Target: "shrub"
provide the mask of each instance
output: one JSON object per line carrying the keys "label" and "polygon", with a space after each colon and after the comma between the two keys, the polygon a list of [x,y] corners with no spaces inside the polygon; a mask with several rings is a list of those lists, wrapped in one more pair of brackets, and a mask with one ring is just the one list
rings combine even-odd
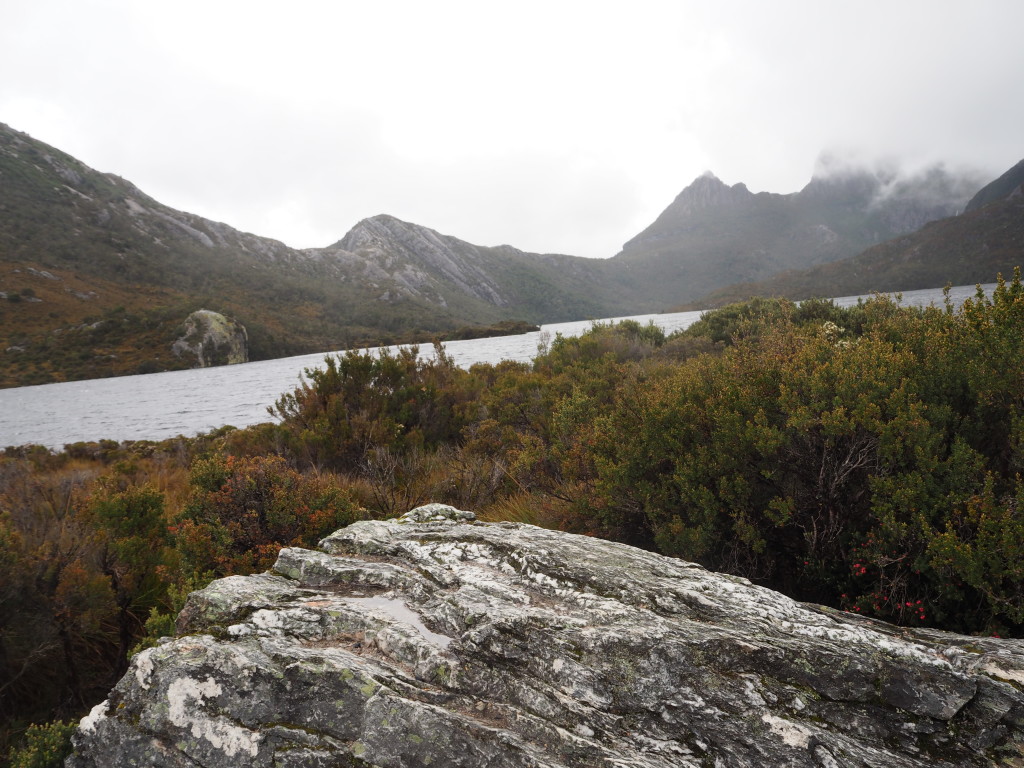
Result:
{"label": "shrub", "polygon": [[422,360],[416,347],[376,353],[352,351],[339,356],[327,356],[324,368],[306,369],[304,384],[291,393],[283,395],[270,410],[282,423],[286,439],[286,449],[295,461],[307,466],[357,472],[369,450],[384,448],[400,453],[416,448],[434,448],[457,440],[466,420],[465,404],[476,396],[471,375],[456,367],[438,343],[433,360]]}
{"label": "shrub", "polygon": [[77,726],[76,722],[53,721],[42,725],[30,725],[25,733],[23,746],[13,748],[9,755],[9,768],[60,768],[72,751],[71,736]]}
{"label": "shrub", "polygon": [[173,527],[177,544],[189,573],[211,572],[218,575],[249,573],[269,567],[282,546],[315,546],[321,537],[362,517],[364,512],[353,502],[349,493],[329,477],[303,475],[288,466],[283,458],[272,456],[243,458],[216,456],[195,461],[191,475],[192,495]]}

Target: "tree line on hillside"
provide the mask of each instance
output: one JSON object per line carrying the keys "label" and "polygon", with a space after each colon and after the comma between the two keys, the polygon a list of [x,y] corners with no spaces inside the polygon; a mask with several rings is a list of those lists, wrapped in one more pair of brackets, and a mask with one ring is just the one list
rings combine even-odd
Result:
{"label": "tree line on hillside", "polygon": [[651,324],[597,325],[582,337],[550,340],[532,363],[501,362],[459,369],[439,346],[430,360],[414,349],[330,356],[271,408],[275,422],[160,443],[77,443],[56,454],[39,447],[8,448],[0,463],[0,755],[35,722],[9,760],[15,766],[54,764],[67,744],[68,722],[99,702],[124,670],[131,652],[170,633],[187,593],[219,576],[265,570],[283,545],[314,546],[320,537],[358,519],[393,516],[427,500],[449,503],[491,520],[514,520],[622,541],[742,576],[800,599],[908,625],[1017,637],[1024,633],[1024,290],[1018,273],[988,298],[980,292],[961,307],[909,308],[882,296],[847,309],[825,301],[752,300],[708,313],[690,329],[668,336]]}

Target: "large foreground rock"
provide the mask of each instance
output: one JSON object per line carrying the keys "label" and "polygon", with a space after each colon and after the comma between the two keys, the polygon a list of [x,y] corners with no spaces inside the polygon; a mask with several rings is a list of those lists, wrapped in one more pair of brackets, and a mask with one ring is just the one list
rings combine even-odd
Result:
{"label": "large foreground rock", "polygon": [[545,767],[572,766],[1024,766],[1024,647],[1022,643],[907,630],[786,599],[749,582],[618,544],[515,524],[482,524],[447,507],[431,504],[397,521],[356,523],[323,540],[320,551],[285,549],[271,573],[223,579],[192,595],[179,620],[179,637],[138,655],[108,699],[83,720],[68,767],[174,766],[387,766]]}

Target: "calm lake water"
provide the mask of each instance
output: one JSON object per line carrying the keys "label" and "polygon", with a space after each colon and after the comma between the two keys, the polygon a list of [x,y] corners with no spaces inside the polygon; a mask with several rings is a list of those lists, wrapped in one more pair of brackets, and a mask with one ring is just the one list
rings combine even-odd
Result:
{"label": "calm lake water", "polygon": [[[0,390],[0,447],[33,443],[57,449],[68,443],[101,439],[128,440],[159,440],[180,435],[195,435],[227,424],[240,427],[271,420],[267,410],[283,393],[294,390],[304,369],[322,365],[326,352],[308,355],[222,367],[60,383]],[[458,365],[465,367],[478,362],[496,363],[504,359],[527,361],[533,358],[544,335],[578,336],[592,326],[592,320],[545,325],[541,331],[506,337],[447,342],[443,345]],[[654,322],[668,332],[684,329],[700,318],[701,311],[633,316],[640,323]],[[903,292],[904,305],[942,304],[942,290]],[[950,297],[958,304],[975,293],[974,285],[954,288]],[[854,305],[861,296],[834,299],[841,306]],[[433,355],[430,345],[420,345],[421,354]],[[605,322],[626,318],[609,318]]]}

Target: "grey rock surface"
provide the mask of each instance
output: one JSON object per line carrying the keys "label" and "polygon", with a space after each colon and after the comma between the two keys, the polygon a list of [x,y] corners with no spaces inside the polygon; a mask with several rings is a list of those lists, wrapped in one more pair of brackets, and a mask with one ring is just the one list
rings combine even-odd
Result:
{"label": "grey rock surface", "polygon": [[221,579],[191,596],[179,618],[178,637],[136,655],[126,676],[81,724],[67,768],[139,766],[377,766],[572,767],[787,766],[1024,766],[1024,643],[904,629],[791,600],[739,579],[619,544],[511,523],[487,524],[443,505],[427,505],[397,520],[358,522],[324,539],[318,551],[285,548],[270,573]]}
{"label": "grey rock surface", "polygon": [[191,313],[184,322],[182,327],[183,335],[172,344],[172,352],[179,357],[184,356],[195,360],[195,367],[199,368],[248,362],[248,338],[246,329],[240,323],[214,311],[203,309]]}

